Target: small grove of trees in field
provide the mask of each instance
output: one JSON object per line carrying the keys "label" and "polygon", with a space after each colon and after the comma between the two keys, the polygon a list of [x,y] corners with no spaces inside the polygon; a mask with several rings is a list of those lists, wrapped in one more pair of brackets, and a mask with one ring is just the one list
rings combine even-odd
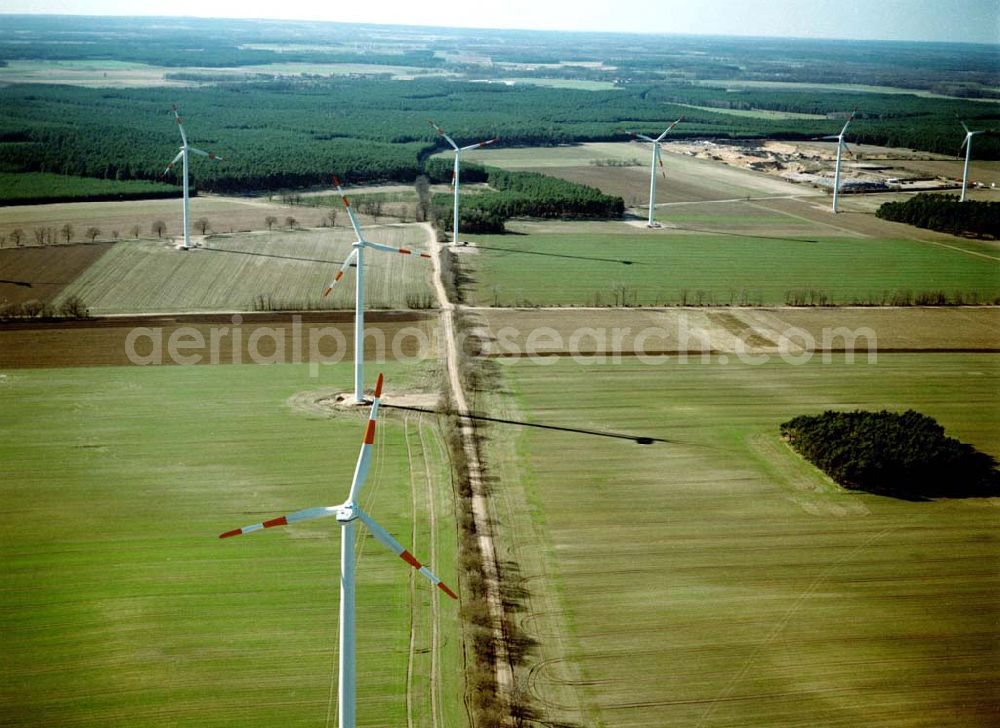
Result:
{"label": "small grove of trees in field", "polygon": [[[486,182],[497,191],[464,195],[460,204],[460,227],[464,232],[485,234],[503,233],[506,219],[520,216],[550,218],[620,218],[624,212],[624,200],[620,197],[606,195],[595,188],[533,172],[513,172],[491,167],[468,166],[462,170],[462,180],[469,182]],[[440,230],[451,230],[453,214],[453,196],[440,193],[432,198],[432,215],[434,223]],[[431,180],[442,181],[450,178],[450,169],[438,159],[427,165]]]}
{"label": "small grove of trees in field", "polygon": [[909,499],[994,496],[1000,495],[1000,473],[995,460],[989,455],[944,434],[944,428],[932,418],[912,410],[903,413],[858,411],[848,412],[827,411],[820,415],[795,417],[781,425],[781,433],[795,450],[844,487],[879,494]]}
{"label": "small grove of trees in field", "polygon": [[958,196],[943,194],[921,194],[902,202],[887,202],[881,205],[875,213],[878,218],[899,222],[952,234],[994,239],[1000,238],[1000,202],[976,201],[968,200],[960,203]]}

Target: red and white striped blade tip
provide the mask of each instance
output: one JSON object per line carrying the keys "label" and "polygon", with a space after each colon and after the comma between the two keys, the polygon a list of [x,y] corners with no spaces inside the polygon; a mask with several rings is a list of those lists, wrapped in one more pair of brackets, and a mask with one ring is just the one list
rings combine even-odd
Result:
{"label": "red and white striped blade tip", "polygon": [[327,297],[331,292],[332,290],[332,286],[329,286],[324,290],[323,297]]}
{"label": "red and white striped blade tip", "polygon": [[384,378],[382,373],[379,373],[376,384],[374,395],[376,399],[380,397],[382,390]]}
{"label": "red and white striped blade tip", "polygon": [[443,582],[439,582],[436,586],[454,600],[458,601],[458,595],[454,592]]}

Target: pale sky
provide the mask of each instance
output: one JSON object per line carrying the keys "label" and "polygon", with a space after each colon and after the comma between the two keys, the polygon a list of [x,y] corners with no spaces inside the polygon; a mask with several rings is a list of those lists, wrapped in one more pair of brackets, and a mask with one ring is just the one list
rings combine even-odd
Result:
{"label": "pale sky", "polygon": [[0,13],[36,13],[102,15],[141,15],[284,19],[483,28],[697,34],[974,42],[1000,44],[1000,2],[994,0],[635,0],[620,3],[559,0],[382,0],[375,2],[324,0],[144,0],[140,4],[130,0],[0,0]]}

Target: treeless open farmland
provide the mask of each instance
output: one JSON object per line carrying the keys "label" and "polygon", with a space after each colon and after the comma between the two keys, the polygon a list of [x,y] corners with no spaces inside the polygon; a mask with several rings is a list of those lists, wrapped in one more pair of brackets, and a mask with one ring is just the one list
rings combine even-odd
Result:
{"label": "treeless open farmland", "polygon": [[[200,247],[185,252],[164,241],[125,241],[118,244],[63,292],[63,296],[78,295],[95,314],[122,313],[231,311],[266,309],[348,308],[354,306],[353,276],[347,278],[325,299],[322,294],[351,250],[354,232],[336,229],[280,231],[211,236]],[[367,253],[366,300],[371,308],[431,307],[430,264],[417,256],[385,254],[375,251]],[[421,226],[387,226],[367,231],[371,240],[397,246],[422,248],[428,234]]]}
{"label": "treeless open farmland", "polygon": [[[4,567],[0,621],[4,658],[0,673],[0,724],[24,726],[323,726],[336,716],[336,689],[339,529],[333,518],[220,542],[221,532],[305,507],[337,504],[346,495],[368,413],[355,410],[326,418],[295,404],[316,389],[351,389],[351,365],[341,364],[314,378],[306,365],[57,369],[5,372],[0,380],[0,506],[10,515],[0,526],[0,554]],[[357,542],[358,726],[457,726],[465,723],[462,641],[458,606],[362,531]],[[446,446],[434,419],[382,411],[362,506],[456,590],[455,521]],[[436,390],[437,372],[432,364],[386,365],[386,393]]]}
{"label": "treeless open farmland", "polygon": [[539,643],[520,679],[550,721],[569,725],[660,726],[982,726],[994,719],[1000,680],[996,651],[1000,613],[996,498],[915,503],[843,491],[794,454],[779,438],[778,424],[795,415],[832,409],[916,409],[937,418],[950,433],[994,455],[1000,453],[1000,419],[994,401],[1000,382],[1000,359],[990,354],[886,354],[874,365],[819,362],[797,367],[774,361],[762,366],[675,360],[651,367],[632,360],[603,366],[550,358],[548,366],[523,362],[503,368],[508,397],[494,397],[496,411],[543,423],[668,438],[674,443],[639,446],[621,440],[494,426],[488,436],[495,514],[502,532],[501,550],[517,563],[525,593],[520,622]]}
{"label": "treeless open farmland", "polygon": [[76,244],[0,250],[0,303],[20,303],[31,300],[50,302],[56,298],[58,294],[111,248],[111,244],[98,243],[94,244]]}

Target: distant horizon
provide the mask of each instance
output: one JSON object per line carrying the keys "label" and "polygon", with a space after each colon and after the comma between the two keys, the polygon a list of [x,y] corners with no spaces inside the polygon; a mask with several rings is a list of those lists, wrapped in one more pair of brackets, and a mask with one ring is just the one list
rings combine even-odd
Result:
{"label": "distant horizon", "polygon": [[995,42],[960,40],[873,38],[854,38],[830,36],[764,35],[749,34],[635,30],[595,30],[577,29],[506,27],[496,26],[486,27],[359,20],[313,20],[296,18],[225,16],[145,14],[124,13],[120,14],[109,14],[54,12],[13,12],[0,9],[0,16],[24,17],[105,18],[147,20],[214,21],[236,21],[252,23],[307,23],[349,26],[368,26],[475,32],[561,34],[695,38],[709,38],[749,40],[903,44],[958,45],[995,47],[1000,54],[1000,39]]}
{"label": "distant horizon", "polygon": [[147,0],[142,12],[120,0],[8,0],[0,15],[114,18],[172,18],[274,22],[303,22],[468,30],[737,38],[779,40],[943,43],[970,45],[1000,46],[1000,7],[992,0],[883,0],[876,4],[861,0],[812,0],[809,4],[795,0],[705,0],[697,6],[677,0],[636,0],[626,14],[605,6],[590,8],[558,0],[542,6],[530,0],[512,0],[483,14],[453,0],[443,0],[426,7],[388,0],[377,9],[367,5],[318,10],[312,3],[290,0],[280,6],[283,17],[275,17],[275,5],[257,0]]}

